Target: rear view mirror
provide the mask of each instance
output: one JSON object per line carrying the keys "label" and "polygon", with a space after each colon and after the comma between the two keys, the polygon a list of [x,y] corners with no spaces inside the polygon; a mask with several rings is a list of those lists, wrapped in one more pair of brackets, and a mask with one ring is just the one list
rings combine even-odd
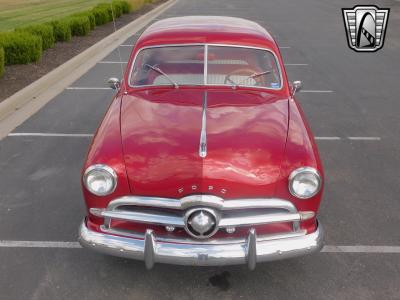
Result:
{"label": "rear view mirror", "polygon": [[115,90],[120,88],[120,82],[118,78],[111,77],[113,78],[109,78],[108,83],[109,87]]}
{"label": "rear view mirror", "polygon": [[301,90],[302,88],[302,82],[300,81],[293,81],[292,91],[292,95],[295,95],[296,92]]}

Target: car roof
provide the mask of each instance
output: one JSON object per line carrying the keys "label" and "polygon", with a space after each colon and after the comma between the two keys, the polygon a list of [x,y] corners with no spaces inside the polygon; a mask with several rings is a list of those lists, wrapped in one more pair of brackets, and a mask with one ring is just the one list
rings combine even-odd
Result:
{"label": "car roof", "polygon": [[215,16],[188,16],[184,17],[167,18],[156,22],[147,28],[140,37],[136,45],[136,49],[144,47],[171,44],[190,44],[197,43],[201,44],[205,43],[214,44],[228,44],[248,46],[266,48],[276,50],[277,46],[273,38],[268,31],[255,22],[240,18]]}

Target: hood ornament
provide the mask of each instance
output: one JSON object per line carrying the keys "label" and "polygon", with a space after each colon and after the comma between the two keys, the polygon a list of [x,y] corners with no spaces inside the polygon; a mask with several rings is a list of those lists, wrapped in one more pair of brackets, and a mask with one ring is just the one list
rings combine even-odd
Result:
{"label": "hood ornament", "polygon": [[207,100],[207,92],[206,90],[204,96],[203,100],[202,117],[202,122],[200,139],[199,150],[199,156],[203,158],[205,158],[207,154],[207,145],[206,126],[206,120]]}

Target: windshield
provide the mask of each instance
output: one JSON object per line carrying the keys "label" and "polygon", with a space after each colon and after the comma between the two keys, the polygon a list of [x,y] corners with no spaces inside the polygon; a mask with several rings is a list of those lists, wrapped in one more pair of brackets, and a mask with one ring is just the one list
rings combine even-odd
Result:
{"label": "windshield", "polygon": [[[172,85],[176,87],[180,85],[228,85],[234,87],[239,86],[260,87],[273,89],[277,89],[281,88],[281,75],[275,57],[270,51],[259,49],[229,46],[201,46],[168,46],[148,48],[141,50],[138,54],[131,72],[130,81],[130,86],[149,86]],[[205,52],[209,52],[205,60]],[[203,67],[206,62],[207,68]]]}

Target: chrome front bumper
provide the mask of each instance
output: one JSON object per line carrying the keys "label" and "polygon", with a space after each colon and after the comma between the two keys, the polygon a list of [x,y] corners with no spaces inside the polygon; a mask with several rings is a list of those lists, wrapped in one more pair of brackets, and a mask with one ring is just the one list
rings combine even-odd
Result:
{"label": "chrome front bumper", "polygon": [[79,233],[79,242],[84,247],[90,248],[101,253],[140,260],[144,260],[147,268],[149,269],[153,267],[154,263],[164,263],[184,265],[207,266],[233,265],[236,264],[247,264],[250,270],[255,269],[256,263],[284,259],[303,255],[318,251],[322,248],[324,232],[320,223],[315,232],[308,234],[304,231],[293,232],[285,234],[258,237],[255,230],[251,229],[246,239],[236,240],[227,239],[226,241],[210,242],[205,241],[201,243],[196,242],[192,243],[183,243],[179,241],[159,241],[152,230],[147,230],[143,238],[135,238],[118,236],[94,231],[88,229],[85,220],[81,225]]}

